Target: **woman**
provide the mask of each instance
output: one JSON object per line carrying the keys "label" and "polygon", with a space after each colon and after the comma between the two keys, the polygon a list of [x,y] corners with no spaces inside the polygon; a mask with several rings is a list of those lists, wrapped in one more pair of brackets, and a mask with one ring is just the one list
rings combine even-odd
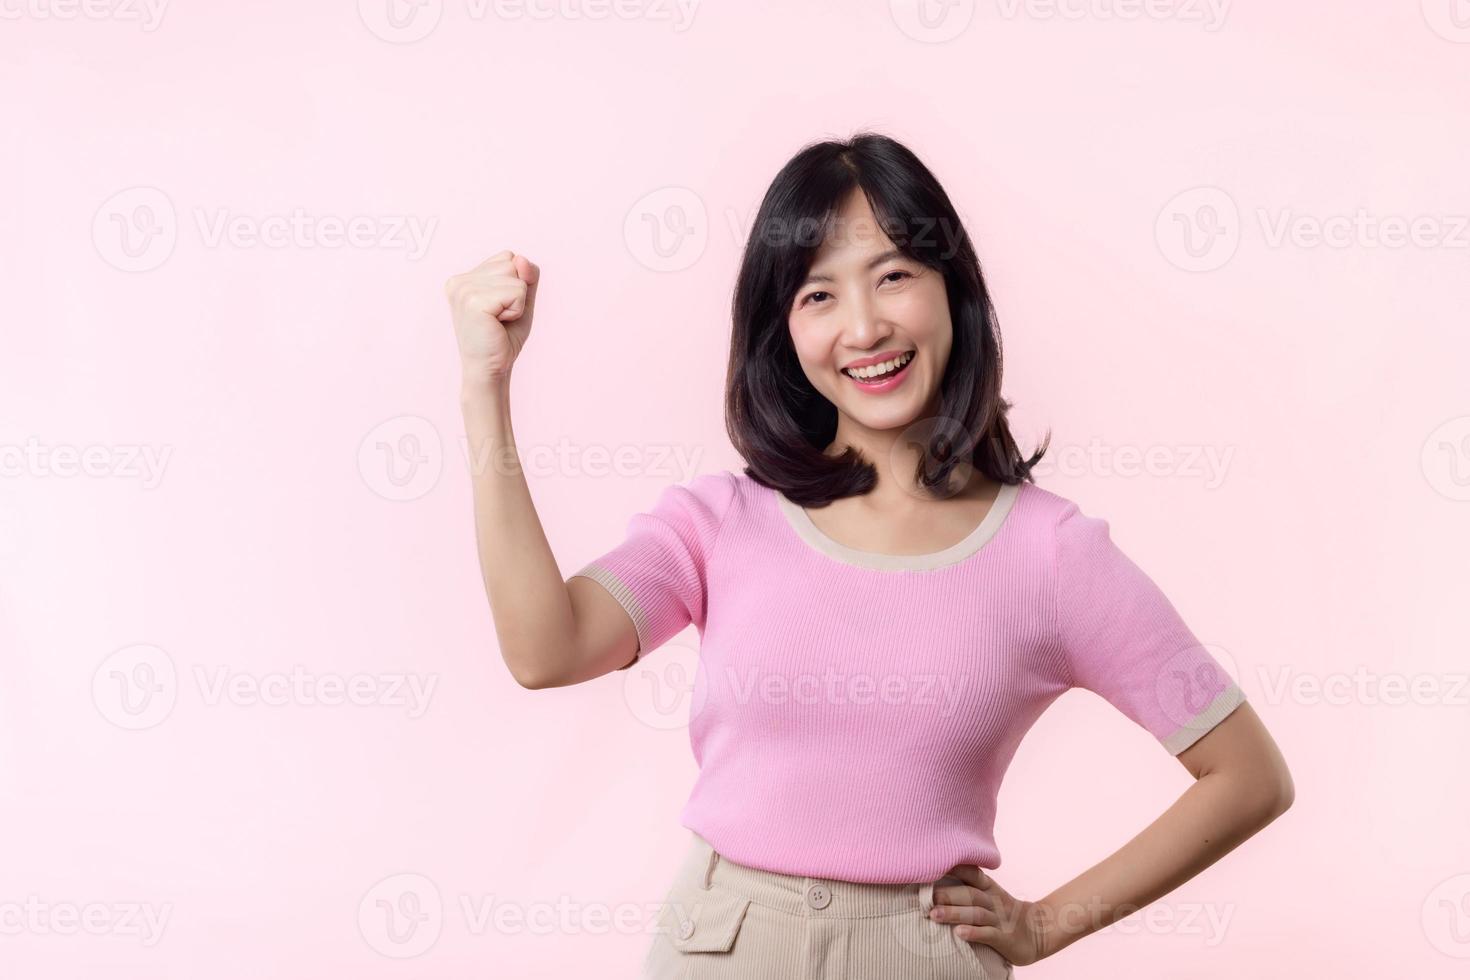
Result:
{"label": "woman", "polygon": [[[502,654],[515,679],[530,689],[579,683],[632,665],[692,623],[700,633],[698,710],[689,731],[701,772],[680,820],[692,837],[644,965],[645,978],[1004,978],[1177,888],[1285,811],[1293,799],[1292,780],[1275,745],[1240,689],[1190,631],[1158,587],[1111,541],[1107,522],[1033,483],[1030,471],[1045,451],[1023,458],[1007,426],[995,316],[974,250],[943,188],[907,147],[878,134],[807,146],[779,172],[761,204],[738,277],[726,397],[728,431],[746,466],[667,487],[650,511],[633,516],[625,540],[563,581],[518,466],[494,465],[473,474],[479,554]],[[1115,854],[1039,900],[1015,898],[986,871],[1000,865],[992,834],[998,785],[1022,737],[1049,703],[1074,686],[1093,690],[1150,733],[1197,778],[1177,803]],[[476,458],[513,459],[508,378],[531,327],[539,270],[508,250],[447,284],[464,368],[463,411]]]}

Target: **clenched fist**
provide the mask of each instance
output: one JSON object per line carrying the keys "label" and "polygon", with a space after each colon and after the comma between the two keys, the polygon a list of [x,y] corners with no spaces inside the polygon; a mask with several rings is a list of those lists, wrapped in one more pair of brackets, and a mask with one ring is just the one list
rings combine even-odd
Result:
{"label": "clenched fist", "polygon": [[465,381],[479,383],[508,379],[512,365],[527,339],[532,323],[540,269],[524,256],[505,249],[469,271],[452,277],[444,284],[460,351]]}

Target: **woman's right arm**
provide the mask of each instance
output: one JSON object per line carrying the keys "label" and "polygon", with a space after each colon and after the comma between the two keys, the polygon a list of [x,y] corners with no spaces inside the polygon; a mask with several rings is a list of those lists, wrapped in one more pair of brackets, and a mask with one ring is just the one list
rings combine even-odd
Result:
{"label": "woman's right arm", "polygon": [[526,688],[560,687],[598,677],[626,664],[637,651],[636,629],[626,612],[601,586],[584,578],[563,579],[536,512],[516,450],[510,415],[511,368],[531,329],[539,271],[527,258],[505,251],[446,283],[462,364],[461,403],[468,441],[478,559],[502,657],[515,680]]}

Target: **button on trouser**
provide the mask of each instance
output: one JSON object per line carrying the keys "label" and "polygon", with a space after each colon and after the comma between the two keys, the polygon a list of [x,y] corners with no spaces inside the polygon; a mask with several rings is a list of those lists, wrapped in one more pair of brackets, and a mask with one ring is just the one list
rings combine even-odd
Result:
{"label": "button on trouser", "polygon": [[642,980],[1014,980],[1011,965],[993,948],[959,939],[950,924],[934,922],[928,914],[935,904],[935,888],[957,879],[901,884],[871,884],[776,873],[733,862],[693,831],[691,846],[660,909],[657,928],[643,965]]}

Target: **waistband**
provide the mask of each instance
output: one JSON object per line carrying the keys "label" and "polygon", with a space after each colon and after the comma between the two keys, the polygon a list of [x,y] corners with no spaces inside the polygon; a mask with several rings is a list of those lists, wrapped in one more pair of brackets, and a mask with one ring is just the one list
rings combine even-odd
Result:
{"label": "waistband", "polygon": [[934,904],[933,893],[936,886],[961,883],[959,879],[947,875],[933,881],[906,883],[864,883],[774,872],[738,863],[724,856],[696,832],[690,831],[693,841],[685,866],[687,875],[701,888],[716,886],[791,915],[842,918],[859,918],[915,911],[926,916]]}

